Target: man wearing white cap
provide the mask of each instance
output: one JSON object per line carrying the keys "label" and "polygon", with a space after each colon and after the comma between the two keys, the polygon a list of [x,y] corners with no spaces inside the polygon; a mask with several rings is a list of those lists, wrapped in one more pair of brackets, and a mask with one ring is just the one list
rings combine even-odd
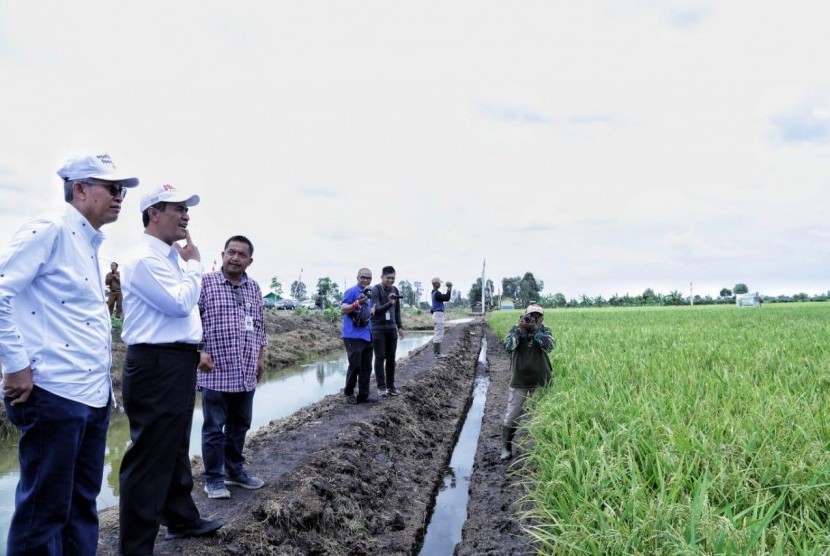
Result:
{"label": "man wearing white cap", "polygon": [[124,265],[122,280],[124,315],[122,338],[128,347],[123,372],[123,401],[130,425],[131,444],[124,456],[120,470],[120,553],[124,555],[152,554],[160,523],[167,527],[166,539],[207,535],[222,527],[222,522],[202,519],[191,495],[193,483],[189,454],[190,432],[195,401],[196,370],[199,363],[203,330],[198,307],[203,269],[198,248],[192,241],[187,227],[190,219],[188,210],[199,203],[199,196],[184,193],[170,185],[164,185],[143,196],[140,205],[145,231],[138,254]]}
{"label": "man wearing white cap", "polygon": [[111,372],[111,325],[97,253],[104,236],[99,228],[117,220],[128,188],[138,186],[138,178],[119,172],[108,154],[73,156],[60,169],[66,205],[59,214],[36,218],[23,225],[0,255],[0,366],[3,370],[2,391],[8,419],[20,429],[19,451],[20,477],[7,542],[7,554],[95,554],[97,546],[98,524],[96,501],[101,485],[112,395]]}
{"label": "man wearing white cap", "polygon": [[556,347],[551,329],[544,325],[544,309],[539,305],[531,304],[508,333],[504,341],[505,350],[511,354],[511,379],[508,396],[508,401],[502,428],[502,448],[500,459],[504,462],[512,457],[512,443],[516,430],[516,421],[522,412],[524,402],[536,389],[549,383],[552,377],[552,367],[548,354]]}
{"label": "man wearing white cap", "polygon": [[431,311],[434,327],[433,349],[435,357],[442,357],[441,352],[441,347],[444,335],[444,321],[445,301],[450,301],[452,296],[452,282],[446,281],[446,293],[442,294],[440,288],[442,282],[439,277],[434,277],[431,281],[433,289],[431,295]]}

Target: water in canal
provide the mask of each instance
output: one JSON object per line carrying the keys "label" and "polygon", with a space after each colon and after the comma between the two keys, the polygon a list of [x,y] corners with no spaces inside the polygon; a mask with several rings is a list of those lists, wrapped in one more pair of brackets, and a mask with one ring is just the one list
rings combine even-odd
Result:
{"label": "water in canal", "polygon": [[[348,365],[344,349],[342,354],[333,354],[330,358],[268,372],[258,386],[254,402],[251,432],[274,420],[285,417],[332,394],[342,391]],[[121,460],[130,441],[128,420],[124,414],[113,414],[109,427],[102,489],[98,499],[98,510],[115,505],[118,499],[118,472]],[[17,447],[12,443],[0,443],[0,553],[5,553],[5,541],[14,507],[14,493],[18,480]],[[400,359],[432,339],[432,333],[411,331],[398,342],[397,355]],[[201,428],[203,419],[200,407],[200,396],[196,395],[197,407],[194,413],[190,452],[192,456],[201,454]]]}
{"label": "water in canal", "polygon": [[489,380],[486,374],[488,367],[486,358],[487,342],[486,338],[482,338],[473,393],[473,397],[447,469],[444,474],[443,483],[436,498],[419,555],[426,556],[448,555],[454,553],[455,546],[461,541],[463,526],[467,518],[467,505],[469,497],[469,485],[482,424]]}

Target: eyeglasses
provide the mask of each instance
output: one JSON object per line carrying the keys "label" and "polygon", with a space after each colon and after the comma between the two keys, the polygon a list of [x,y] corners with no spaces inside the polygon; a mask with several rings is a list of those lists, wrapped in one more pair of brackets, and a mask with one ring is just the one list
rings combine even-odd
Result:
{"label": "eyeglasses", "polygon": [[370,276],[358,276],[358,279],[363,280],[370,280],[373,278]]}
{"label": "eyeglasses", "polygon": [[126,197],[127,193],[127,189],[121,183],[115,182],[82,182],[89,186],[99,186],[107,189],[112,197],[120,196],[122,200]]}
{"label": "eyeglasses", "polygon": [[233,291],[237,305],[240,307],[244,306],[244,299],[241,290],[239,286],[233,286]]}

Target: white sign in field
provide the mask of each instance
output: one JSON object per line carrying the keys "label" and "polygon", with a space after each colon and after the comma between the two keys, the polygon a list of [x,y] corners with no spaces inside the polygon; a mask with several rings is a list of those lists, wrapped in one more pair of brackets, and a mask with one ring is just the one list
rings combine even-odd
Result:
{"label": "white sign in field", "polygon": [[762,302],[762,298],[758,292],[751,293],[743,294],[736,296],[736,306],[740,308],[747,307],[761,307]]}

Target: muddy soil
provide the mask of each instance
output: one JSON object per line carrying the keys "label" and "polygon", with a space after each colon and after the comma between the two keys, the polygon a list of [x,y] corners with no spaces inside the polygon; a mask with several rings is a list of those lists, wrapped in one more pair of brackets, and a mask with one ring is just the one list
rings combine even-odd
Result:
{"label": "muddy soil", "polygon": [[[156,554],[212,555],[216,554],[277,555],[417,554],[436,492],[447,465],[471,395],[482,334],[488,331],[481,320],[449,327],[444,344],[445,359],[434,359],[429,343],[398,363],[396,381],[401,394],[398,398],[382,398],[379,403],[347,406],[342,395],[333,395],[286,418],[278,420],[250,435],[246,445],[247,468],[267,483],[257,492],[233,488],[231,500],[210,500],[204,495],[200,461],[194,458],[194,498],[204,518],[221,519],[226,525],[216,534],[208,538],[165,541],[163,526],[156,541]],[[508,377],[507,361],[494,338],[489,338],[490,385],[472,483],[469,516],[457,554],[530,554],[533,548],[522,532],[517,512],[522,489],[518,478],[499,462],[500,414],[503,410]],[[118,508],[102,511],[99,555],[117,555]]]}

